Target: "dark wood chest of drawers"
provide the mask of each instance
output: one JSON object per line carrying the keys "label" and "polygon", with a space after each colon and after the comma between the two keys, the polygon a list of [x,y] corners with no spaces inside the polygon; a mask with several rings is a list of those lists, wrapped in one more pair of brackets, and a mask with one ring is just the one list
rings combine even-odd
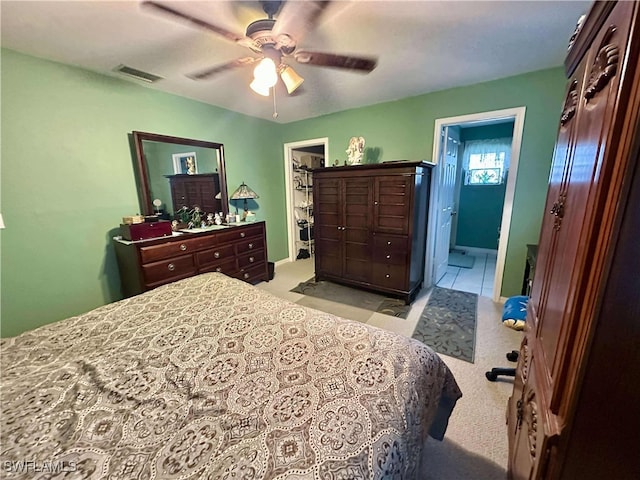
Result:
{"label": "dark wood chest of drawers", "polygon": [[182,235],[136,242],[129,242],[114,238],[114,245],[120,272],[123,293],[126,297],[141,293],[164,284],[206,272],[218,272],[252,283],[268,280],[266,233],[264,221],[201,233],[186,233]]}
{"label": "dark wood chest of drawers", "polygon": [[379,291],[400,297],[410,303],[422,286],[424,270],[427,216],[431,166],[422,162],[392,162],[384,164],[326,168],[314,170],[315,267],[317,280],[325,279]]}
{"label": "dark wood chest of drawers", "polygon": [[222,205],[221,200],[214,197],[220,192],[219,177],[218,173],[212,174],[203,174],[187,175],[183,174],[166,176],[169,180],[170,184],[173,206],[173,212],[178,212],[181,208],[186,206],[189,210],[198,205],[202,212],[213,213],[222,211]]}

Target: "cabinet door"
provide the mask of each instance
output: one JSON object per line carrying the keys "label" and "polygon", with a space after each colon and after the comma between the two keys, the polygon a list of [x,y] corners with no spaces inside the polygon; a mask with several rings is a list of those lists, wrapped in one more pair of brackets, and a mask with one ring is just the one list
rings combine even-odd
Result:
{"label": "cabinet door", "polygon": [[368,282],[371,278],[371,241],[370,228],[372,199],[373,195],[371,178],[367,177],[360,178],[355,176],[342,178],[342,197],[344,201],[341,206],[343,210],[343,221],[342,230],[344,246],[343,269],[343,275],[345,279]]}
{"label": "cabinet door", "polygon": [[390,175],[386,176],[379,176],[374,178],[374,200],[373,229],[377,232],[393,233],[405,235],[409,234],[409,228],[411,215],[412,195],[413,190],[412,187],[414,179],[413,175]]}
{"label": "cabinet door", "polygon": [[563,396],[572,387],[579,358],[575,354],[580,310],[589,270],[591,253],[598,228],[598,217],[602,212],[607,186],[603,181],[611,167],[616,146],[613,123],[618,105],[617,99],[630,25],[631,11],[634,7],[633,2],[620,2],[614,8],[600,33],[596,36],[586,57],[584,86],[579,99],[573,155],[567,175],[566,188],[557,200],[554,227],[557,233],[555,256],[549,277],[546,303],[540,315],[538,335],[544,358],[545,365],[551,369],[552,396],[550,406],[553,413],[558,414]]}
{"label": "cabinet door", "polygon": [[553,417],[549,415],[544,406],[546,402],[544,388],[540,380],[535,357],[532,357],[530,362],[526,381],[523,386],[522,395],[517,404],[517,419],[514,440],[511,450],[512,455],[509,476],[513,480],[520,480],[543,479],[547,478],[546,471],[551,453],[557,443],[557,426]]}
{"label": "cabinet door", "polygon": [[173,206],[173,211],[176,212],[183,207],[191,208],[188,200],[186,187],[184,182],[179,181],[173,177],[170,181],[171,191]]}
{"label": "cabinet door", "polygon": [[320,275],[324,274],[361,282],[369,282],[371,275],[370,227],[372,196],[371,178],[365,177],[346,176],[341,178],[316,178],[314,185],[314,214],[315,224],[314,229],[316,252],[316,273]]}
{"label": "cabinet door", "polygon": [[318,275],[327,274],[342,275],[342,259],[343,255],[342,236],[342,211],[342,183],[340,179],[334,178],[315,178],[314,183],[314,225],[315,247],[315,268]]}
{"label": "cabinet door", "polygon": [[[551,337],[551,330],[555,329],[557,334],[559,327],[561,310],[556,306],[548,305],[548,298],[553,281],[554,265],[558,256],[558,232],[562,224],[564,213],[564,198],[566,198],[567,180],[571,167],[576,137],[576,129],[579,100],[582,94],[586,62],[582,62],[572,77],[569,81],[561,117],[559,130],[549,177],[549,183],[539,242],[534,279],[531,290],[531,311],[536,312],[531,318],[527,318],[527,328],[537,334],[538,326],[538,318],[544,318],[546,323],[547,337]],[[568,289],[568,284],[563,286]]]}

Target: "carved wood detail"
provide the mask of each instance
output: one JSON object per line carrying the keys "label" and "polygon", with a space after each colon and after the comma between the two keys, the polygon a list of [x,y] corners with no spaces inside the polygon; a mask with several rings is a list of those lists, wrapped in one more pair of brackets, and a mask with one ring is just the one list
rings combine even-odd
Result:
{"label": "carved wood detail", "polygon": [[573,81],[569,90],[564,104],[560,122],[561,126],[565,126],[575,115],[577,109],[578,99],[578,92],[577,90],[578,84],[577,80],[573,80]]}
{"label": "carved wood detail", "polygon": [[533,462],[536,459],[538,427],[537,423],[538,417],[538,407],[536,401],[535,391],[531,390],[527,395],[526,408],[528,411],[528,417],[527,421],[529,450]]}
{"label": "carved wood detail", "polygon": [[567,196],[566,193],[562,193],[552,207],[549,213],[555,216],[554,223],[554,230],[559,231],[561,227],[564,214],[564,209]]}
{"label": "carved wood detail", "polygon": [[603,89],[616,74],[619,61],[619,47],[614,44],[608,43],[616,30],[616,26],[610,26],[603,41],[603,45],[599,50],[592,65],[586,90],[584,95],[587,101],[594,97],[599,92]]}
{"label": "carved wood detail", "polygon": [[526,337],[521,347],[519,358],[521,366],[520,369],[522,378],[525,383],[528,377],[528,372],[530,363],[530,359],[529,348],[526,342]]}

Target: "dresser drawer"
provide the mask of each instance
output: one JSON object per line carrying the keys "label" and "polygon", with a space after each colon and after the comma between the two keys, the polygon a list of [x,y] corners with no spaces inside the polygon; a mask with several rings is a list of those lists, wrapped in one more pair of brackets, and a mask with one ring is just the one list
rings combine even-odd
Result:
{"label": "dresser drawer", "polygon": [[217,265],[230,259],[233,259],[235,255],[233,245],[229,244],[230,245],[220,245],[215,248],[201,251],[196,254],[199,268],[201,269],[210,265]]}
{"label": "dresser drawer", "polygon": [[140,256],[143,264],[169,258],[207,248],[216,245],[216,235],[209,235],[201,237],[185,239],[181,241],[172,242],[140,248]]}
{"label": "dresser drawer", "polygon": [[241,254],[258,250],[264,249],[264,238],[261,236],[256,237],[236,243],[236,253]]}
{"label": "dresser drawer", "polygon": [[161,284],[166,283],[195,274],[197,270],[195,264],[193,255],[185,255],[166,260],[148,264],[142,266],[145,284],[151,287],[157,286]]}
{"label": "dresser drawer", "polygon": [[238,257],[238,266],[241,268],[249,268],[256,265],[262,264],[266,261],[265,257],[264,250],[257,250],[257,251],[240,255]]}
{"label": "dresser drawer", "polygon": [[199,269],[199,273],[214,272],[222,273],[229,276],[238,278],[239,272],[235,258],[231,258],[213,263]]}
{"label": "dresser drawer", "polygon": [[406,252],[401,250],[376,249],[374,250],[373,261],[376,263],[387,265],[406,265],[408,261],[408,257]]}
{"label": "dresser drawer", "polygon": [[248,227],[234,227],[228,231],[222,232],[217,235],[218,240],[218,244],[227,243],[233,243],[254,237],[262,237],[263,233],[263,226],[260,224]]}
{"label": "dresser drawer", "polygon": [[405,289],[407,281],[407,264],[397,265],[377,263],[373,265],[373,274],[372,283],[377,286],[396,289]]}
{"label": "dresser drawer", "polygon": [[398,235],[385,234],[376,233],[373,235],[374,243],[375,250],[382,249],[383,251],[408,252],[408,240],[406,236]]}
{"label": "dresser drawer", "polygon": [[241,269],[241,270],[232,276],[234,277],[250,283],[255,283],[259,281],[267,279],[266,265],[263,263],[254,267]]}

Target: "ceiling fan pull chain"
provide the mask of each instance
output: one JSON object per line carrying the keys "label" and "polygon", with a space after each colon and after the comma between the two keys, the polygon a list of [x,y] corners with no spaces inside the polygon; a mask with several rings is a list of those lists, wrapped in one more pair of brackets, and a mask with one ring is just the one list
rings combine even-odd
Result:
{"label": "ceiling fan pull chain", "polygon": [[274,110],[273,117],[275,120],[278,116],[276,101],[276,90],[275,85],[273,88],[272,86],[273,94],[273,104]]}

